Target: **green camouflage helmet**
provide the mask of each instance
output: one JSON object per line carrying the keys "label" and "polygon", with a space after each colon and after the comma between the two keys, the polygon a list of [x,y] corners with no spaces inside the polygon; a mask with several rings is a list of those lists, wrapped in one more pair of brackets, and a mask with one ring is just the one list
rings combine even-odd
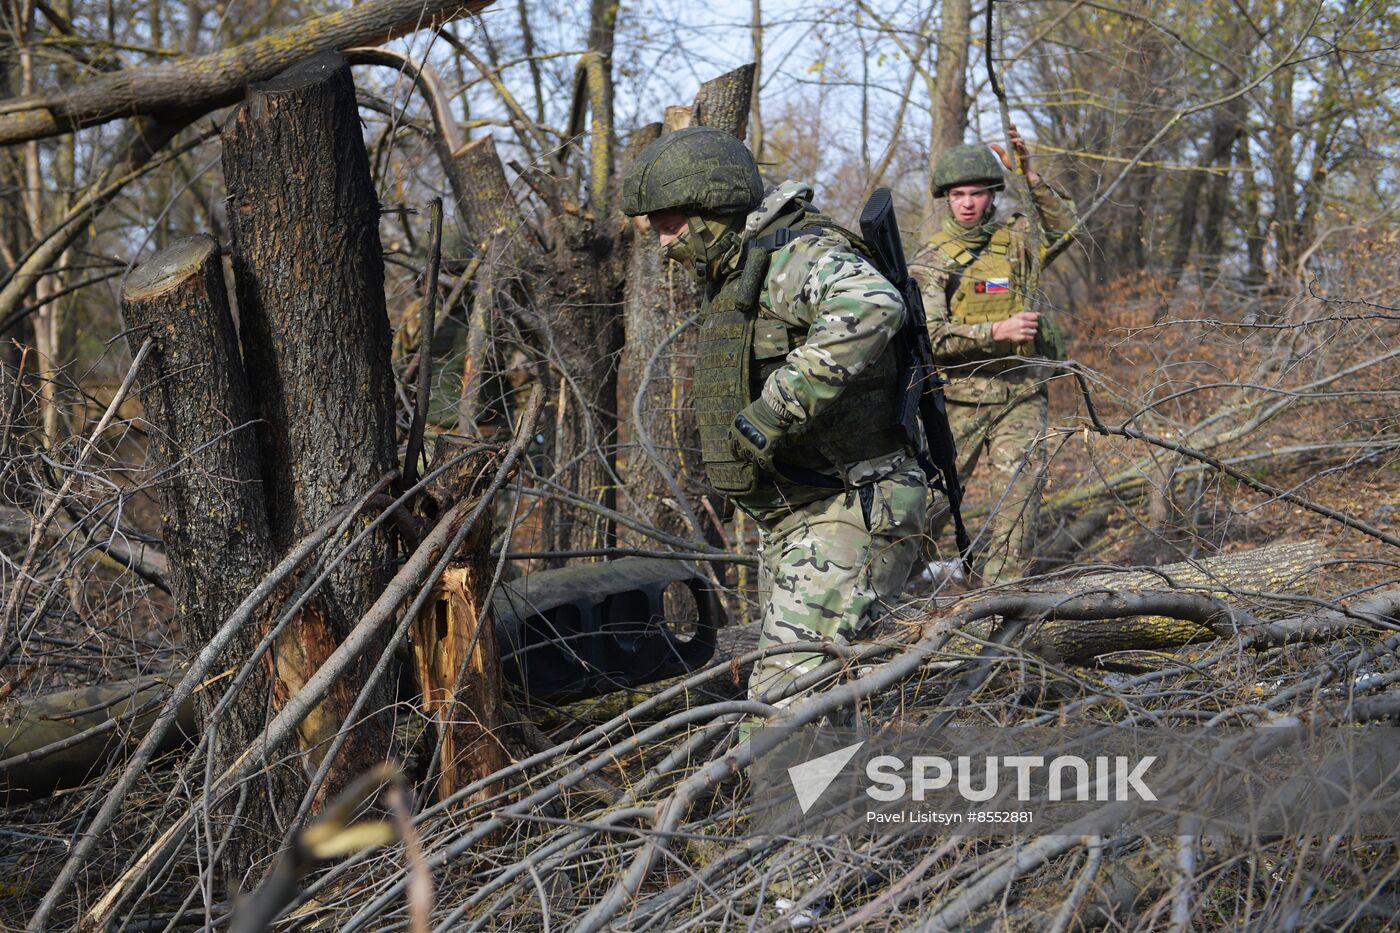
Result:
{"label": "green camouflage helmet", "polygon": [[935,166],[932,185],[935,197],[941,197],[950,189],[959,185],[980,183],[993,190],[1001,190],[1004,186],[1003,167],[999,159],[984,145],[974,144],[954,147],[943,152],[939,157]]}
{"label": "green camouflage helmet", "polygon": [[724,216],[751,210],[762,200],[763,185],[753,156],[741,141],[720,130],[707,127],[691,127],[669,133],[650,143],[638,154],[625,175],[622,187],[622,209],[627,216],[636,216],[671,209],[679,210],[688,215]]}

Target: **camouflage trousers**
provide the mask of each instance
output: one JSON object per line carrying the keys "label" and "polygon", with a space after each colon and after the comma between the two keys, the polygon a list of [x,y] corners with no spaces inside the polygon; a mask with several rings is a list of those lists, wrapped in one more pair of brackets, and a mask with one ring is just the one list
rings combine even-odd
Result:
{"label": "camouflage trousers", "polygon": [[[966,491],[976,490],[976,500],[987,503],[992,515],[982,530],[971,529],[983,580],[988,584],[1022,576],[1033,553],[1046,472],[1044,441],[1048,423],[1047,395],[1041,389],[1002,403],[970,403],[948,400],[946,409],[960,459],[960,473]],[[986,461],[979,477],[972,479],[972,474],[982,460]]]}
{"label": "camouflage trousers", "polygon": [[[759,647],[825,639],[846,645],[900,596],[918,556],[929,503],[929,492],[922,471],[911,461],[886,478],[803,506],[771,523],[762,523],[758,580],[762,627]],[[757,662],[750,677],[749,696],[754,699],[794,681],[829,658],[823,654],[802,652],[773,655]]]}

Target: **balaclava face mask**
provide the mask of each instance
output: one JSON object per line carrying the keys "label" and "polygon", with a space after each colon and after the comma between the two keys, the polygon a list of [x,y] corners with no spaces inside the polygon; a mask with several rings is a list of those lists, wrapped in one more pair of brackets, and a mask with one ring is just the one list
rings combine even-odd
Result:
{"label": "balaclava face mask", "polygon": [[687,218],[687,230],[675,238],[666,248],[667,257],[691,268],[699,279],[705,280],[717,274],[720,264],[738,245],[738,223],[742,218],[742,214],[725,219],[709,219],[696,215]]}

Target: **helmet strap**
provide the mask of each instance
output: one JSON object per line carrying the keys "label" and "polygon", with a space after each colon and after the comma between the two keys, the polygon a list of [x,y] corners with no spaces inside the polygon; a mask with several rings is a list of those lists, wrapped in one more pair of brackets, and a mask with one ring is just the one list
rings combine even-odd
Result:
{"label": "helmet strap", "polygon": [[698,279],[703,281],[717,274],[721,263],[739,247],[738,228],[744,215],[738,214],[725,219],[707,219],[699,215],[687,216],[687,230],[670,243],[665,253],[668,257],[684,265],[691,266]]}

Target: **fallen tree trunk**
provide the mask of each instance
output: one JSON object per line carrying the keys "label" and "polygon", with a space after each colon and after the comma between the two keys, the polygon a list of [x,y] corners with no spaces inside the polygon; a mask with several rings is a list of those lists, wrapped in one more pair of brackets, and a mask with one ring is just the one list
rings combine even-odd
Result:
{"label": "fallen tree trunk", "polygon": [[[85,687],[39,697],[7,701],[0,708],[0,798],[0,805],[11,805],[52,794],[59,789],[80,786],[100,774],[108,757],[118,748],[144,734],[159,707],[132,715],[165,695],[163,685],[148,681]],[[161,753],[174,749],[198,730],[194,698],[181,705],[176,723],[179,729],[168,734],[160,746]]]}
{"label": "fallen tree trunk", "polygon": [[267,79],[307,57],[323,51],[377,44],[398,35],[432,27],[485,8],[491,0],[370,0],[350,8],[314,18],[277,32],[217,53],[113,73],[50,92],[0,102],[0,146],[57,135],[131,116],[203,113],[238,101],[248,83]]}
{"label": "fallen tree trunk", "polygon": [[[1308,541],[1266,547],[1146,570],[1093,574],[1067,582],[1060,588],[1021,594],[1005,591],[987,596],[1067,597],[1101,594],[1107,598],[1122,594],[1176,590],[1185,595],[1223,600],[1226,604],[1243,605],[1249,593],[1317,593],[1322,574],[1310,573],[1329,558],[1328,549],[1319,542]],[[1168,651],[1197,641],[1213,639],[1221,634],[1202,617],[1154,615],[1122,617],[1105,603],[1102,618],[1047,618],[1027,636],[1021,647],[1058,661],[1085,663],[1100,655],[1121,651]],[[760,629],[757,624],[720,630],[715,662],[738,657],[756,647]],[[993,635],[994,623],[977,621],[964,632],[974,638],[984,639]],[[951,642],[949,650],[960,654],[978,650],[976,643],[965,639]],[[886,623],[876,628],[877,636],[895,631],[895,623]]]}
{"label": "fallen tree trunk", "polygon": [[[1316,595],[1324,575],[1313,572],[1330,557],[1328,549],[1316,540],[1271,546],[1145,570],[1093,574],[1074,579],[1061,588],[1065,593],[1086,594],[1098,591],[1109,593],[1171,589],[1217,598],[1242,606],[1250,593],[1292,593]],[[1084,663],[1099,655],[1132,650],[1171,650],[1193,642],[1218,637],[1217,631],[1193,621],[1162,616],[1144,616],[1111,622],[1047,620],[1029,635],[1023,647],[1053,659]]]}

